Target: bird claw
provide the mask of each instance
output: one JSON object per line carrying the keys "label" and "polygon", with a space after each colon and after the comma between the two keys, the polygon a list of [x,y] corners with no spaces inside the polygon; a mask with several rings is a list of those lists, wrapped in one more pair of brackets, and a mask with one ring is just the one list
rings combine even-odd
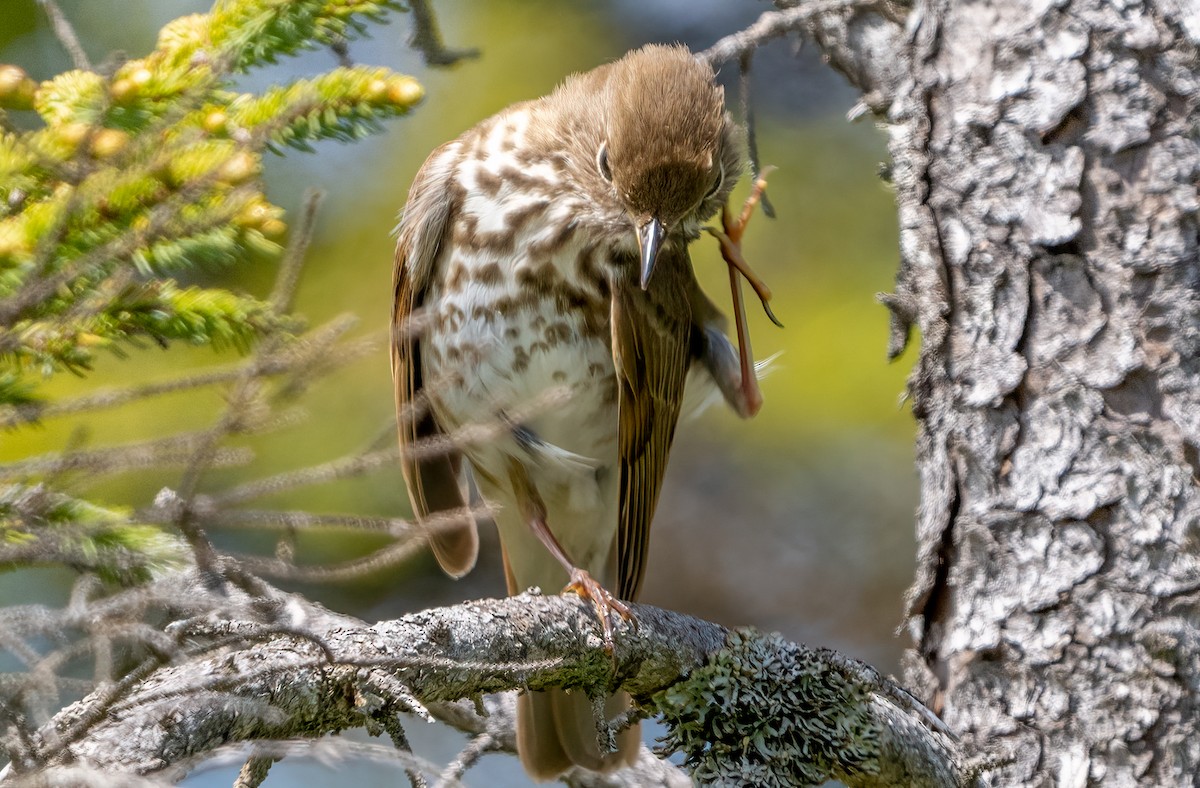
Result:
{"label": "bird claw", "polygon": [[614,645],[612,619],[614,613],[626,621],[634,621],[632,611],[627,605],[609,592],[585,570],[573,567],[570,572],[570,583],[564,588],[564,592],[572,592],[591,603],[601,626],[605,652],[612,655],[614,651]]}
{"label": "bird claw", "polygon": [[722,208],[722,229],[704,228],[719,241],[722,255],[729,268],[734,317],[737,330],[741,377],[738,411],[746,416],[754,416],[761,407],[763,399],[757,378],[749,336],[745,308],[738,276],[744,277],[758,296],[768,318],[777,326],[783,327],[772,311],[768,303],[772,296],[770,289],[752,270],[741,254],[741,240],[754,209],[761,200],[767,183],[766,176],[775,168],[767,166],[761,172],[735,221],[727,204]]}
{"label": "bird claw", "polygon": [[711,234],[718,239],[723,258],[729,266],[743,276],[758,296],[765,312],[774,324],[782,328],[782,324],[774,314],[769,305],[773,294],[770,289],[746,262],[741,252],[741,240],[754,210],[761,201],[767,185],[767,176],[776,168],[769,166],[761,170],[735,221],[727,203],[722,209],[722,229],[704,228]]}

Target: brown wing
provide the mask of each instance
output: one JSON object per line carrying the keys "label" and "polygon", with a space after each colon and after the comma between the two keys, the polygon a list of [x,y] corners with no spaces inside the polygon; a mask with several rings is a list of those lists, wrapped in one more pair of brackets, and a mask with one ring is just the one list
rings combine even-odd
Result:
{"label": "brown wing", "polygon": [[465,512],[466,503],[460,483],[461,453],[452,449],[423,456],[416,449],[432,445],[443,433],[429,409],[424,391],[419,341],[419,312],[448,230],[452,207],[449,186],[458,145],[457,141],[439,148],[430,156],[415,179],[399,226],[393,276],[394,294],[391,340],[391,362],[395,393],[402,469],[416,521],[424,524],[434,515],[462,510],[462,522],[439,524],[428,533],[431,547],[443,571],[457,578],[473,568],[479,550],[475,521]]}
{"label": "brown wing", "polygon": [[614,282],[612,313],[613,350],[617,381],[620,480],[617,546],[618,597],[628,600],[635,600],[644,576],[650,526],[656,506],[679,413],[690,359],[689,346],[691,323],[687,294],[692,271],[686,250],[670,246],[660,254],[649,289],[643,292],[633,281]]}

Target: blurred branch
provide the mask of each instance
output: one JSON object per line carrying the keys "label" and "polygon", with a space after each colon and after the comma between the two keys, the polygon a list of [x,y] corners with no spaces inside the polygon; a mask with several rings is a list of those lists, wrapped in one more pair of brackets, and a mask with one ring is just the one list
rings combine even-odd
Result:
{"label": "blurred branch", "polygon": [[156,382],[116,389],[101,389],[82,396],[44,403],[38,402],[17,406],[0,405],[0,427],[13,427],[46,419],[118,407],[141,400],[231,382],[245,376],[247,367],[254,365],[261,376],[296,373],[312,376],[323,374],[365,357],[379,346],[379,336],[369,336],[346,341],[337,345],[337,352],[329,352],[333,343],[353,325],[355,319],[343,316],[322,327],[295,338],[288,345],[265,357],[256,357],[233,366],[215,369]]}
{"label": "blurred branch", "polygon": [[350,514],[323,514],[297,510],[268,510],[234,509],[204,514],[205,520],[220,527],[274,528],[293,530],[320,528],[347,528],[370,533],[381,533],[397,536],[406,534],[416,528],[414,524],[402,518],[376,517]]}
{"label": "blurred branch", "polygon": [[432,66],[452,66],[464,59],[472,59],[478,57],[480,53],[477,48],[463,49],[449,49],[444,45],[434,13],[427,0],[410,0],[409,9],[413,19],[413,28],[409,41],[410,45],[422,52],[426,64]]}
{"label": "blurred branch", "polygon": [[[194,620],[170,627],[172,637],[219,644],[219,649],[152,670],[115,699],[103,691],[64,709],[34,737],[32,759],[22,772],[72,762],[108,772],[178,779],[188,766],[220,744],[263,739],[310,738],[356,726],[377,727],[401,711],[437,714],[481,737],[474,748],[512,750],[511,719],[476,718],[454,700],[510,690],[566,687],[596,695],[624,687],[647,709],[665,711],[672,741],[683,744],[705,714],[721,713],[724,735],[713,738],[705,768],[721,763],[723,781],[761,784],[762,769],[803,757],[805,766],[853,786],[967,786],[975,773],[953,741],[929,724],[930,713],[867,666],[830,651],[803,647],[770,637],[728,631],[714,624],[644,605],[635,605],[636,625],[619,623],[615,651],[606,654],[590,606],[578,597],[525,595],[426,611],[370,626],[328,613],[304,599],[268,590],[265,598],[296,622],[289,632],[272,632],[253,620]],[[748,723],[726,711],[738,698],[765,699],[792,697],[793,706],[760,709],[760,717]],[[691,696],[688,675],[702,675],[707,700]],[[761,652],[772,656],[754,671],[745,670]],[[764,725],[777,735],[762,741]],[[699,724],[700,733],[710,738],[714,732]],[[109,711],[97,715],[97,702]]]}
{"label": "blurred branch", "polygon": [[[185,465],[191,462],[195,452],[206,441],[208,430],[169,436],[137,443],[83,451],[55,452],[0,464],[0,479],[22,478],[35,474],[58,474],[70,471],[113,474],[138,469],[171,465]],[[243,465],[251,455],[246,449],[224,449],[213,453],[211,460],[213,466]]]}
{"label": "blurred branch", "polygon": [[730,62],[740,61],[742,57],[768,42],[795,32],[803,32],[809,23],[820,16],[851,8],[877,5],[879,0],[820,0],[780,10],[764,12],[753,24],[739,32],[723,37],[710,47],[697,55],[698,59],[705,61],[715,68]]}
{"label": "blurred branch", "polygon": [[343,582],[406,562],[425,548],[427,541],[423,538],[410,538],[390,545],[363,557],[333,564],[325,563],[307,566],[302,566],[280,558],[273,559],[249,555],[237,555],[233,556],[245,570],[258,575],[283,580],[317,583]]}
{"label": "blurred branch", "polygon": [[238,485],[219,493],[198,498],[200,507],[211,506],[217,507],[230,505],[300,487],[304,487],[350,477],[381,467],[393,467],[399,463],[399,448],[389,448],[350,456],[294,471],[285,472]]}
{"label": "blurred branch", "polygon": [[92,66],[71,24],[58,5],[54,0],[37,0],[50,22],[53,32],[71,58],[75,68],[81,70],[91,70]]}
{"label": "blurred branch", "polygon": [[[847,9],[878,5],[881,0],[819,0],[763,13],[753,24],[743,30],[724,37],[696,56],[716,69],[733,61],[738,64],[741,109],[746,128],[748,152],[753,175],[756,179],[762,171],[758,150],[756,125],[752,102],[750,77],[753,54],[758,48],[771,41],[792,33],[807,32],[817,18],[830,16]],[[765,192],[762,196],[763,213],[774,219],[775,210]]]}
{"label": "blurred branch", "polygon": [[256,754],[247,759],[234,782],[233,788],[258,788],[267,777],[272,766],[278,759],[269,755],[260,755]]}
{"label": "blurred branch", "polygon": [[274,286],[268,300],[275,309],[281,312],[288,312],[292,307],[300,275],[315,228],[317,212],[323,196],[321,192],[310,188],[305,191],[302,200],[302,212],[281,262]]}
{"label": "blurred branch", "polygon": [[[260,380],[259,363],[245,365],[243,373],[234,383],[227,397],[225,412],[219,421],[208,432],[205,440],[196,450],[179,486],[178,495],[186,500],[180,510],[178,525],[190,541],[201,538],[187,524],[191,499],[195,496],[200,478],[211,465],[210,459],[216,452],[219,441],[232,434],[243,432],[254,419],[251,403],[260,396]],[[312,234],[320,198],[316,191],[308,190],[305,195],[301,221],[289,242],[269,300],[272,306],[281,313],[286,312],[292,301],[299,279],[299,274]],[[255,350],[255,362],[270,357],[289,342],[286,336],[276,334],[263,339]]]}
{"label": "blurred branch", "polygon": [[[751,182],[757,181],[764,175],[758,150],[756,117],[752,99],[752,91],[751,72],[753,56],[753,49],[743,54],[739,60],[739,97],[742,115],[746,131],[747,152],[751,170]],[[774,207],[765,188],[761,194],[760,202],[762,211],[766,216],[773,219],[776,215]]]}

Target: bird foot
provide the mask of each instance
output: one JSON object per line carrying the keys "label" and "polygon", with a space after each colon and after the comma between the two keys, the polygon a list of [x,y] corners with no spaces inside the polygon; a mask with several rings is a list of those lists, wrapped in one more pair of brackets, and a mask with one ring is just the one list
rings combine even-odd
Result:
{"label": "bird foot", "polygon": [[605,651],[611,655],[614,651],[613,628],[613,617],[614,613],[626,621],[633,621],[632,610],[624,603],[609,592],[585,570],[573,567],[570,571],[570,583],[564,588],[564,592],[573,592],[591,603],[601,626]]}
{"label": "bird foot", "polygon": [[722,230],[704,228],[718,240],[723,258],[729,267],[734,317],[737,330],[740,366],[740,382],[737,395],[737,411],[746,418],[756,414],[762,406],[763,398],[758,382],[749,335],[749,331],[739,277],[744,277],[757,294],[768,317],[776,326],[783,327],[768,304],[772,296],[770,289],[752,270],[741,254],[741,240],[754,209],[760,201],[767,183],[766,177],[773,168],[768,166],[760,174],[736,219],[727,205],[722,208]]}
{"label": "bird foot", "polygon": [[743,257],[741,250],[741,241],[748,223],[761,199],[767,185],[767,177],[775,168],[769,165],[761,171],[736,218],[730,210],[727,203],[722,209],[722,230],[710,227],[703,228],[717,238],[721,249],[722,256],[731,269],[731,280],[734,271],[744,277],[760,299],[763,308],[769,319],[780,328],[784,327],[774,314],[769,305],[773,294],[763,280],[756,274]]}

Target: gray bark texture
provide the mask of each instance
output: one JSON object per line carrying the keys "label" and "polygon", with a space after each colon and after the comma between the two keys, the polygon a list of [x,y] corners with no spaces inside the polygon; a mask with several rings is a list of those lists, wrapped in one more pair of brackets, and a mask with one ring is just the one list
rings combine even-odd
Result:
{"label": "gray bark texture", "polygon": [[1196,784],[1200,763],[1200,259],[1197,239],[1200,5],[1193,0],[1129,3],[1094,0],[959,2],[917,2],[900,22],[866,8],[815,21],[813,31],[832,61],[862,89],[866,106],[887,118],[901,228],[901,264],[895,293],[882,297],[894,314],[891,353],[899,354],[914,323],[922,335],[919,361],[910,382],[922,498],[918,517],[919,567],[909,596],[908,625],[917,645],[906,663],[906,678],[969,748],[1012,760],[982,780],[995,786],[1179,786]]}

